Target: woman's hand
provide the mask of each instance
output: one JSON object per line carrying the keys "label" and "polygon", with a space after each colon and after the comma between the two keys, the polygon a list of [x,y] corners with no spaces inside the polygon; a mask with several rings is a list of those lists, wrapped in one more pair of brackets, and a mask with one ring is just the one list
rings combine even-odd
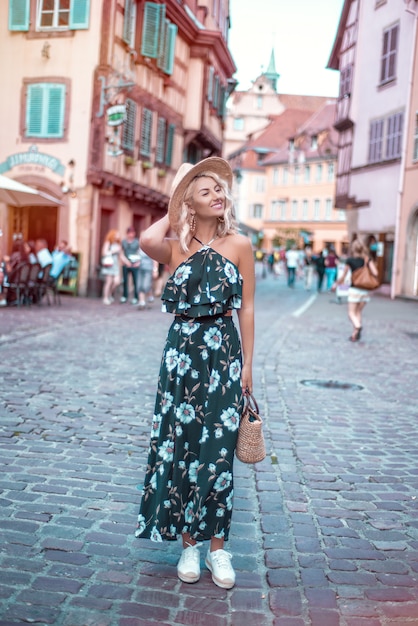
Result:
{"label": "woman's hand", "polygon": [[242,390],[243,395],[247,392],[252,393],[253,388],[252,375],[252,369],[251,367],[244,364],[242,368],[241,378]]}

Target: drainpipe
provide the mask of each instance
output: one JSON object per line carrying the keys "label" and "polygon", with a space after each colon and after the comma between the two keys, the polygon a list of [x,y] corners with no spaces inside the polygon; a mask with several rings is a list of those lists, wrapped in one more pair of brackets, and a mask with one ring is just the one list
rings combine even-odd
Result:
{"label": "drainpipe", "polygon": [[405,114],[404,135],[402,145],[399,185],[397,197],[397,201],[395,221],[395,239],[393,261],[391,287],[390,294],[391,300],[395,299],[395,287],[398,280],[397,273],[398,268],[399,242],[399,235],[401,216],[402,200],[404,189],[407,143],[409,127],[409,120],[411,105],[413,82],[414,64],[417,45],[416,39],[417,35],[417,12],[406,8],[406,12],[414,15],[413,38],[413,44],[411,53],[410,72],[408,86],[408,95],[406,103]]}

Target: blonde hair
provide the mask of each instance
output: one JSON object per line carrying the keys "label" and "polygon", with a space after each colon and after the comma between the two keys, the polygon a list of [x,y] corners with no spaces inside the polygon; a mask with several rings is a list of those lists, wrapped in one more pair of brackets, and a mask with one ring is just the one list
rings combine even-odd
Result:
{"label": "blonde hair", "polygon": [[201,173],[192,180],[186,190],[181,204],[178,221],[175,229],[178,233],[181,251],[187,253],[189,250],[189,246],[193,236],[190,226],[189,219],[189,210],[195,184],[198,178],[206,177],[211,178],[222,188],[225,196],[225,210],[222,220],[218,220],[218,224],[216,234],[217,237],[222,237],[237,232],[237,228],[236,223],[233,206],[232,196],[226,181],[213,172],[209,171]]}
{"label": "blonde hair", "polygon": [[105,242],[109,242],[111,244],[118,242],[119,244],[120,238],[119,236],[118,237],[115,235],[120,235],[119,234],[119,231],[116,229],[111,229],[107,234],[105,238]]}
{"label": "blonde hair", "polygon": [[369,256],[369,251],[365,244],[358,238],[357,238],[352,241],[351,246],[351,252],[354,257],[358,257]]}

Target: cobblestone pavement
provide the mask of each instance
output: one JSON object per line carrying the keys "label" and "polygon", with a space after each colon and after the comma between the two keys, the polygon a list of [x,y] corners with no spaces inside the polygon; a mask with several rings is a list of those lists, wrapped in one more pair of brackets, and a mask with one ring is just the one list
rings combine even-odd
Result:
{"label": "cobblestone pavement", "polygon": [[350,331],[344,304],[338,305],[331,294],[306,294],[299,283],[290,291],[282,279],[265,278],[257,284],[257,338],[254,388],[264,420],[268,457],[255,467],[235,462],[236,496],[230,545],[238,583],[231,592],[217,588],[204,568],[199,584],[182,584],[175,575],[180,544],[157,544],[133,538],[149,435],[159,361],[170,316],[161,314],[157,302],[151,310],[139,311],[127,304],[104,307],[99,300],[62,296],[62,305],[0,310],[1,395],[0,400],[0,509],[0,626],[30,623],[59,626],[346,626],[418,626],[418,412],[417,393],[418,303],[375,296],[366,309],[363,340],[356,345],[347,341]]}

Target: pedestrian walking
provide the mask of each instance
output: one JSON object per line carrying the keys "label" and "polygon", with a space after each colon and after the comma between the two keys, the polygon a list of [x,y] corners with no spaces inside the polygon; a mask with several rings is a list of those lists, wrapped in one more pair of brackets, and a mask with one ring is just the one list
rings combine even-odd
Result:
{"label": "pedestrian walking", "polygon": [[139,309],[143,309],[146,308],[147,302],[151,302],[153,297],[152,288],[154,269],[157,271],[157,264],[141,248],[140,253],[140,265],[138,271],[138,276],[137,289],[139,296]]}
{"label": "pedestrian walking", "polygon": [[289,287],[294,287],[296,276],[296,272],[299,266],[300,259],[300,255],[296,245],[293,244],[290,249],[286,251],[285,255],[286,261],[288,279],[287,283]]}
{"label": "pedestrian walking", "polygon": [[323,281],[325,273],[325,258],[326,260],[325,249],[318,254],[314,256],[314,262],[317,274],[317,290],[319,294],[322,290]]}
{"label": "pedestrian walking", "polygon": [[103,304],[108,305],[113,304],[115,291],[120,283],[120,259],[121,247],[119,230],[111,229],[106,236],[102,248],[102,264],[101,273],[104,278],[103,295]]}
{"label": "pedestrian walking", "polygon": [[138,304],[138,290],[137,286],[138,282],[138,270],[140,262],[139,240],[136,236],[136,232],[134,226],[127,227],[126,235],[121,244],[122,248],[120,258],[122,265],[123,289],[123,294],[120,300],[121,304],[127,302],[129,295],[129,276],[131,277],[133,288],[133,297],[130,304]]}
{"label": "pedestrian walking", "polygon": [[337,275],[337,269],[338,257],[335,252],[334,246],[330,246],[327,256],[325,258],[325,266],[326,288],[327,291],[331,291],[336,279]]}
{"label": "pedestrian walking", "polygon": [[[211,156],[195,165],[183,164],[175,177],[167,215],[148,228],[141,236],[141,248],[159,263],[167,264],[172,272],[162,293],[163,311],[175,314],[165,346],[159,375],[148,460],[138,519],[137,537],[157,541],[182,539],[183,550],[177,566],[178,577],[184,582],[196,583],[200,576],[200,541],[210,541],[205,561],[216,585],[228,589],[235,585],[235,573],[231,563],[231,554],[224,549],[224,543],[228,540],[233,506],[233,464],[244,391],[252,391],[252,367],[254,332],[254,293],[255,273],[252,247],[248,238],[236,232],[231,199],[232,171],[226,160]],[[241,341],[231,315],[235,308],[238,314]],[[178,238],[166,237],[172,228]]]}
{"label": "pedestrian walking", "polygon": [[312,286],[313,277],[314,271],[314,261],[311,246],[307,245],[305,248],[303,256],[304,287],[306,291],[310,291]]}
{"label": "pedestrian walking", "polygon": [[[362,313],[365,306],[370,299],[369,291],[352,286],[348,288],[348,316],[353,326],[353,331],[349,338],[350,341],[355,342],[360,341],[363,326],[362,317]],[[378,271],[376,265],[370,257],[368,249],[359,238],[352,240],[350,248],[350,256],[345,260],[346,266],[336,284],[339,285],[343,283],[349,271],[353,272],[362,267],[367,263],[372,274],[378,276]]]}

